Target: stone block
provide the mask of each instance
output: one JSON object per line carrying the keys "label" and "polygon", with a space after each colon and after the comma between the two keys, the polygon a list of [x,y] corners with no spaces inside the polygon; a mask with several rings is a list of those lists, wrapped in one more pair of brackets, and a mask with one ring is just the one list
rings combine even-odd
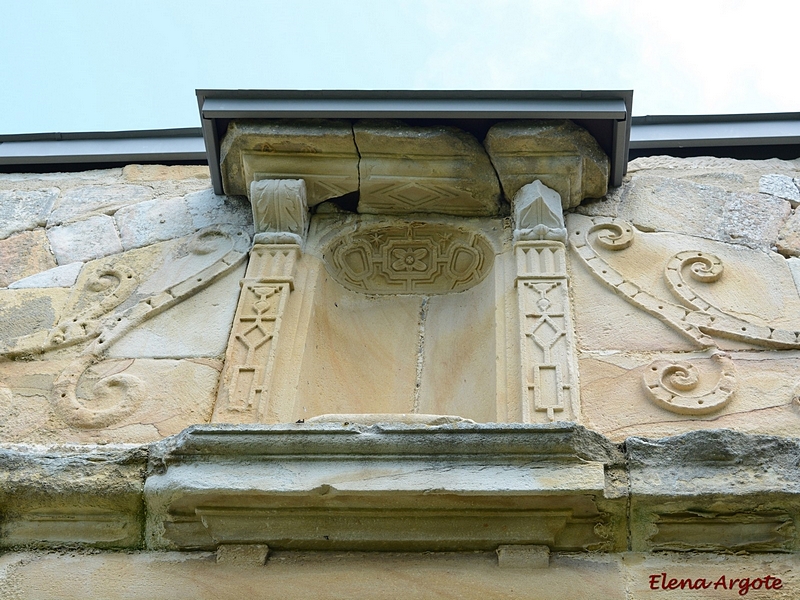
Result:
{"label": "stone block", "polygon": [[195,229],[193,222],[184,198],[160,199],[145,201],[134,205],[121,208],[114,216],[123,248],[127,250],[144,246],[157,242],[179,237],[192,233]]}
{"label": "stone block", "polygon": [[214,194],[212,188],[187,195],[185,201],[192,220],[193,228],[198,229],[217,224],[229,224],[252,229],[253,223],[252,211],[249,202],[244,198],[237,196],[222,196]]}
{"label": "stone block", "polygon": [[610,194],[608,200],[586,204],[577,209],[581,214],[618,217],[629,221],[643,231],[674,232],[767,250],[774,248],[783,224],[791,212],[791,205],[787,201],[765,194],[729,192],[717,186],[702,184],[673,177],[655,176],[643,172],[634,174],[630,181]]}
{"label": "stone block", "polygon": [[723,427],[747,433],[799,436],[800,429],[794,404],[800,378],[800,354],[793,352],[770,353],[738,351],[730,353],[734,369],[733,393],[728,403],[710,414],[688,415],[660,406],[646,393],[645,375],[658,360],[673,364],[688,363],[697,377],[695,385],[688,384],[682,391],[668,383],[669,388],[687,397],[701,398],[719,385],[722,377],[722,365],[704,353],[648,354],[618,353],[581,355],[580,361],[583,424],[619,443],[629,436],[663,437],[698,430],[707,430]]}
{"label": "stone block", "polygon": [[313,206],[328,199],[338,197],[358,190],[358,168],[359,156],[353,140],[353,131],[349,122],[333,120],[287,120],[277,121],[235,121],[230,123],[220,149],[223,186],[226,194],[244,196],[248,194],[250,183],[258,179],[302,179],[306,181],[309,205]]}
{"label": "stone block", "polygon": [[542,569],[549,567],[550,555],[549,546],[525,545],[502,545],[497,548],[498,566],[503,569]]}
{"label": "stone block", "polygon": [[3,534],[0,538],[0,547],[24,546],[37,547],[76,545],[106,548],[135,548],[140,544],[143,509],[141,492],[147,456],[146,449],[108,449],[93,447],[72,451],[52,448],[44,450],[0,448],[0,503],[4,513]]}
{"label": "stone block", "polygon": [[81,219],[91,215],[111,215],[120,208],[124,206],[148,200],[152,197],[152,189],[146,186],[136,185],[114,184],[116,185],[89,185],[72,188],[64,191],[50,215],[47,222],[48,227]]}
{"label": "stone block", "polygon": [[75,283],[84,263],[80,262],[75,262],[66,265],[58,266],[16,281],[8,286],[11,289],[36,288],[70,287]]}
{"label": "stone block", "polygon": [[[86,420],[71,418],[69,423],[60,417],[70,410],[53,391],[53,383],[65,370],[74,368],[69,359],[29,361],[11,361],[0,363],[0,390],[0,408],[5,416],[0,425],[0,442],[21,442],[47,444],[146,443],[177,433],[191,424],[208,422],[211,414],[221,364],[217,361],[202,359],[189,360],[111,359],[102,361],[83,372],[78,371],[77,405],[89,408]],[[96,424],[92,418],[95,411],[105,412],[101,424]]]}
{"label": "stone block", "polygon": [[[165,312],[146,321],[117,342],[108,351],[109,357],[124,358],[139,358],[220,357],[224,355],[238,298],[238,282],[243,277],[245,266],[241,266],[208,287]],[[156,283],[152,281],[145,284],[152,287]]]}
{"label": "stone block", "polygon": [[69,292],[66,288],[58,289],[34,289],[16,289],[0,290],[0,352],[13,346],[16,339],[48,329],[54,325],[67,298]]}
{"label": "stone block", "polygon": [[[528,600],[561,600],[568,598],[615,600],[626,598],[637,600],[652,597],[653,592],[647,592],[647,575],[654,570],[671,572],[684,569],[694,572],[705,569],[715,573],[760,572],[766,566],[785,576],[785,590],[796,590],[798,560],[790,556],[750,557],[728,557],[729,561],[723,564],[698,556],[699,568],[691,569],[680,559],[662,556],[639,559],[634,581],[641,595],[626,595],[626,571],[622,571],[619,557],[600,557],[583,553],[554,557],[552,567],[542,570],[498,569],[494,553],[402,553],[288,552],[271,556],[267,566],[230,567],[215,562],[213,554],[206,552],[8,552],[0,557],[0,596],[15,600],[40,600],[47,597],[65,600],[85,600],[90,597],[112,600],[191,598],[195,600],[237,600],[253,597],[319,600],[341,599],[354,600],[429,600],[433,598]],[[778,598],[751,591],[747,598]]]}
{"label": "stone block", "polygon": [[[605,468],[619,461],[618,450],[590,432],[568,423],[543,426],[458,424],[437,426],[387,424],[368,427],[352,424],[311,423],[274,426],[203,426],[184,431],[179,438],[159,444],[151,454],[154,470],[144,486],[148,507],[148,545],[153,548],[216,548],[219,543],[268,544],[271,549],[419,551],[430,550],[495,550],[498,544],[544,545],[564,549],[617,548],[625,536],[619,520],[625,499],[606,497]],[[227,476],[218,477],[222,467]]]}
{"label": "stone block", "polygon": [[197,165],[174,165],[170,166],[162,165],[143,165],[131,164],[122,168],[122,178],[127,181],[134,182],[175,181],[175,180],[196,179],[206,180],[210,179],[210,174],[207,166]]}
{"label": "stone block", "polygon": [[0,241],[0,287],[6,287],[11,283],[23,278],[45,271],[55,266],[56,262],[50,250],[50,245],[43,229],[37,229],[16,234]]}
{"label": "stone block", "polygon": [[47,234],[58,264],[63,265],[75,262],[86,261],[122,252],[123,248],[112,217],[104,215],[95,215],[85,220],[50,228]]}
{"label": "stone block", "polygon": [[262,566],[266,563],[269,552],[269,546],[261,544],[222,544],[217,547],[216,556],[216,562],[219,564],[236,566],[253,567]]}
{"label": "stone block", "polygon": [[789,257],[787,260],[787,265],[788,265],[797,289],[800,295],[800,259],[793,257]]}
{"label": "stone block", "polygon": [[800,451],[797,440],[764,435],[750,436],[723,429],[688,433],[677,437],[655,440],[627,438],[626,447],[630,477],[631,510],[630,523],[631,547],[634,551],[667,550],[679,551],[776,552],[798,551],[798,542],[794,523],[800,511],[800,484],[795,474]]}
{"label": "stone block", "polygon": [[795,182],[796,180],[789,176],[778,174],[769,174],[761,177],[759,183],[759,192],[769,194],[789,201],[796,208],[800,202],[800,191]]}
{"label": "stone block", "polygon": [[[668,265],[673,265],[676,256],[692,251],[718,258],[722,266],[721,276],[715,281],[697,282],[689,276],[687,286],[712,306],[725,313],[760,326],[796,331],[800,325],[800,306],[786,259],[775,253],[751,249],[735,244],[727,244],[697,237],[665,233],[650,233],[631,228],[631,244],[626,250],[606,250],[596,244],[597,258],[587,261],[582,258],[588,251],[587,247],[578,248],[589,231],[601,222],[574,214],[568,216],[568,229],[570,233],[570,269],[575,306],[577,333],[581,350],[606,351],[613,350],[630,351],[687,350],[700,347],[688,337],[680,340],[681,329],[667,326],[668,320],[654,311],[649,312],[631,302],[624,290],[642,290],[668,311],[671,306],[684,306],[665,273]],[[602,283],[597,269],[592,270],[589,263],[598,264],[598,258],[607,263],[607,270],[615,272],[620,281]],[[723,337],[715,338],[722,349],[737,349],[743,347],[735,338]]]}
{"label": "stone block", "polygon": [[606,194],[610,167],[608,158],[595,139],[584,129],[569,121],[506,121],[492,126],[485,137],[484,144],[499,177],[506,199],[510,202],[520,188],[537,180],[561,194],[562,206],[566,209],[575,207],[585,198],[600,198]]}
{"label": "stone block", "polygon": [[800,212],[796,208],[785,222],[778,236],[776,247],[777,251],[783,255],[789,257],[796,257],[800,256]]}
{"label": "stone block", "polygon": [[0,190],[0,240],[14,233],[33,229],[45,225],[51,209],[59,193],[58,188],[28,191],[24,190]]}
{"label": "stone block", "polygon": [[487,154],[473,135],[453,127],[412,127],[401,122],[381,121],[360,121],[353,126],[356,144],[361,158],[359,165],[359,213],[398,214],[421,212],[428,212],[467,216],[487,216],[499,213],[500,186]]}

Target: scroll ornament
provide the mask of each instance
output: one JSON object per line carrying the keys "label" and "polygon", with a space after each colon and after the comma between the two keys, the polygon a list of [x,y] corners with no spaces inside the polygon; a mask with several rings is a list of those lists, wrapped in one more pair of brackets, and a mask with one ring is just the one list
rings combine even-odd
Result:
{"label": "scroll ornament", "polygon": [[675,413],[691,415],[703,415],[718,411],[730,402],[736,386],[735,368],[729,356],[718,348],[714,336],[774,349],[800,349],[800,332],[759,325],[729,314],[702,297],[692,286],[691,281],[709,283],[718,282],[723,275],[724,267],[722,261],[713,254],[697,251],[680,252],[670,258],[665,267],[664,276],[665,283],[677,302],[670,302],[654,296],[622,276],[597,252],[596,247],[612,251],[621,251],[631,247],[635,237],[633,225],[620,219],[599,217],[593,219],[588,229],[578,229],[569,236],[572,248],[594,277],[631,304],[650,314],[691,340],[701,348],[712,350],[711,356],[717,364],[720,374],[717,384],[709,391],[698,393],[699,376],[695,367],[687,362],[654,361],[647,369],[643,377],[644,388],[649,398],[658,405]]}
{"label": "scroll ornament", "polygon": [[149,319],[187,299],[235,269],[246,257],[250,242],[249,236],[243,229],[227,225],[217,225],[200,230],[189,239],[186,251],[200,255],[221,251],[221,257],[198,272],[189,274],[181,281],[160,292],[145,297],[126,309],[119,308],[130,303],[140,282],[131,269],[109,263],[101,266],[85,280],[85,285],[75,290],[68,301],[62,317],[52,329],[21,338],[12,346],[0,349],[0,354],[12,358],[27,357],[81,343],[87,344],[54,381],[50,399],[54,413],[71,427],[90,429],[105,427],[121,421],[136,411],[147,395],[146,383],[141,379],[129,374],[119,373],[100,378],[95,384],[91,396],[106,407],[101,409],[91,408],[77,394],[78,383],[89,368],[102,362],[108,349],[127,333]]}

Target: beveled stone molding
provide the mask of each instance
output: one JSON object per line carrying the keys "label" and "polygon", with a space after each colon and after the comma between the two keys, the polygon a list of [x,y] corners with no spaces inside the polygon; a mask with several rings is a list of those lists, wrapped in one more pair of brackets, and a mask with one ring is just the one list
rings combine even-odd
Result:
{"label": "beveled stone molding", "polygon": [[507,121],[491,126],[483,142],[499,177],[506,198],[512,199],[521,187],[538,179],[560,194],[563,208],[574,208],[585,198],[600,198],[606,194],[609,174],[609,160],[595,139],[584,129],[570,121]]}
{"label": "beveled stone molding", "polygon": [[799,548],[795,523],[800,515],[800,485],[797,478],[797,466],[800,450],[797,440],[759,435],[748,435],[726,430],[704,430],[658,440],[628,438],[625,443],[630,477],[631,511],[630,515],[631,551],[669,550],[696,551],[797,552]]}
{"label": "beveled stone molding", "polygon": [[353,229],[334,238],[324,251],[326,268],[334,279],[350,290],[368,294],[438,294],[463,291],[481,282],[491,270],[494,263],[494,248],[478,229],[441,223],[410,222],[385,225],[377,224],[359,224]]}
{"label": "beveled stone molding", "polygon": [[75,544],[103,548],[135,548],[141,545],[144,508],[142,492],[147,455],[146,448],[121,449],[90,447],[40,449],[18,448],[0,448],[0,547],[56,547]]}
{"label": "beveled stone molding", "polygon": [[[161,444],[155,452],[145,489],[148,505],[148,545],[153,548],[214,548],[221,544],[263,543],[274,549],[399,550],[495,550],[499,544],[543,545],[550,548],[611,550],[625,544],[619,516],[624,506],[613,492],[607,498],[605,469],[620,459],[617,450],[600,437],[570,423],[547,426],[457,424],[444,426],[299,424],[274,426],[197,426]],[[227,474],[222,488],[219,472]]]}
{"label": "beveled stone molding", "polygon": [[220,150],[221,171],[225,193],[231,195],[247,195],[252,182],[265,179],[302,179],[307,183],[308,205],[313,206],[331,198],[339,197],[358,190],[359,184],[358,164],[359,158],[353,138],[352,127],[349,122],[334,120],[287,120],[276,121],[232,121],[229,126]]}
{"label": "beveled stone molding", "polygon": [[401,122],[381,121],[360,121],[353,125],[355,140],[361,159],[359,164],[360,192],[358,211],[362,213],[385,214],[401,214],[419,212],[428,212],[464,216],[491,216],[499,213],[500,187],[492,165],[480,143],[470,134],[454,127],[412,127]]}

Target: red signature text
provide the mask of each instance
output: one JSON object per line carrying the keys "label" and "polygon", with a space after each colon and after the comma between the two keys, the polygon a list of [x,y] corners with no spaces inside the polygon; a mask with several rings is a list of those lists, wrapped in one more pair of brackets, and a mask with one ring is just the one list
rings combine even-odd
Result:
{"label": "red signature text", "polygon": [[680,578],[668,577],[667,573],[663,573],[649,575],[649,586],[651,590],[703,589],[728,590],[737,590],[739,595],[744,596],[751,590],[780,590],[784,585],[780,578],[769,575],[753,578],[727,578],[724,574],[715,580],[711,578]]}

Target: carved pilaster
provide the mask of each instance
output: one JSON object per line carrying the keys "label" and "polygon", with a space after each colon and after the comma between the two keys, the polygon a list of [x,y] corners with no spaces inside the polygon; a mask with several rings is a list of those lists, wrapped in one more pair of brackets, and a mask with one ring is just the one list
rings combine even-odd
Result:
{"label": "carved pilaster", "polygon": [[565,420],[574,420],[578,418],[579,393],[575,360],[575,348],[566,272],[566,253],[563,241],[566,235],[561,212],[561,201],[558,194],[537,181],[520,189],[514,201],[516,222],[515,245],[520,332],[522,420],[526,422]]}
{"label": "carved pilaster", "polygon": [[302,180],[263,180],[253,182],[250,189],[256,229],[255,241],[245,277],[241,282],[241,292],[227,349],[225,365],[221,379],[213,420],[217,422],[254,422],[275,420],[274,403],[270,397],[272,379],[278,346],[282,317],[294,286],[294,272],[308,224],[305,184]]}

